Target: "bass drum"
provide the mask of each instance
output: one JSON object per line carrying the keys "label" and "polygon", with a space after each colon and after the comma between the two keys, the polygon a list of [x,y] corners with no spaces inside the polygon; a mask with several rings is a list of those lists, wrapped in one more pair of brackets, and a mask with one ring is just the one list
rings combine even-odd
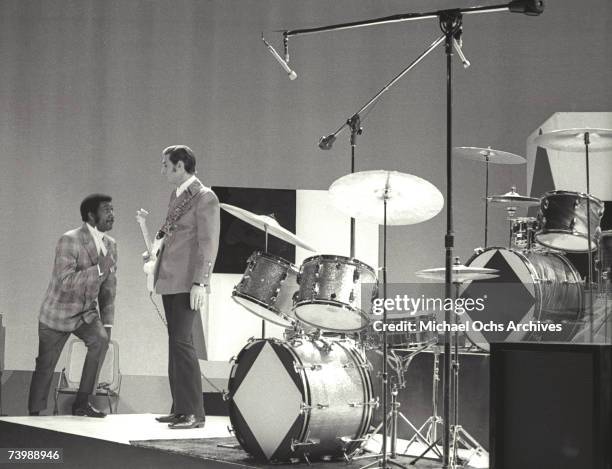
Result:
{"label": "bass drum", "polygon": [[275,339],[252,339],[240,352],[232,368],[228,384],[229,416],[236,438],[244,450],[257,459],[268,461],[288,461],[294,459],[326,459],[338,457],[355,449],[359,442],[342,443],[344,439],[359,440],[369,429],[375,403],[368,362],[352,341],[347,339],[312,339],[303,337],[288,342]]}
{"label": "bass drum", "polygon": [[[481,299],[484,306],[480,311],[476,308],[459,316],[468,327],[466,335],[479,348],[489,351],[491,342],[550,341],[570,341],[581,325],[583,314],[583,285],[576,269],[561,253],[553,252],[517,251],[493,246],[473,256],[465,265],[475,267],[493,268],[499,271],[497,279],[477,280],[464,284],[461,295],[464,298]],[[550,331],[551,324],[556,324],[560,331]],[[546,330],[539,328],[538,321],[546,325]]]}

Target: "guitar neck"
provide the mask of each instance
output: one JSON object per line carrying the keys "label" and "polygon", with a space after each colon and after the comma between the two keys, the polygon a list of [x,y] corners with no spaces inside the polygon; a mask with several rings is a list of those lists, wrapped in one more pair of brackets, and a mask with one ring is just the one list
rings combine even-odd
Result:
{"label": "guitar neck", "polygon": [[139,224],[143,238],[147,251],[151,256],[152,254],[152,244],[151,240],[146,223],[142,222],[143,223],[139,223]]}

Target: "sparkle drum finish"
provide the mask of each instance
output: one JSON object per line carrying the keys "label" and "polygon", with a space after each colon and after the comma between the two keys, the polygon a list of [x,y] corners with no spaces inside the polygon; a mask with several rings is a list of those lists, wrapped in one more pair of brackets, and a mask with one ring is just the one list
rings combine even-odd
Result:
{"label": "sparkle drum finish", "polygon": [[327,255],[319,255],[305,259],[300,269],[298,279],[299,289],[295,297],[295,314],[298,319],[310,325],[327,331],[348,332],[361,330],[368,325],[371,314],[373,300],[378,294],[377,278],[374,269],[361,261],[343,256]]}
{"label": "sparkle drum finish", "polygon": [[[540,227],[536,234],[536,241],[545,246],[567,252],[586,252],[597,248],[599,237],[601,233],[600,222],[604,212],[604,204],[600,199],[584,193],[559,190],[545,193],[542,199],[538,216]],[[588,234],[587,222],[590,223],[591,240],[587,242]],[[590,214],[587,213],[587,200],[590,200]]]}
{"label": "sparkle drum finish", "polygon": [[295,322],[295,318],[292,311],[294,294],[298,288],[297,279],[298,271],[297,267],[285,259],[271,254],[260,252],[254,252],[247,261],[247,267],[241,280],[234,288],[232,295],[233,299],[250,311],[263,319],[284,327],[292,327]]}
{"label": "sparkle drum finish", "polygon": [[369,429],[375,403],[368,362],[351,339],[311,339],[305,336],[288,341],[273,339],[253,339],[242,349],[233,365],[228,384],[229,415],[235,435],[243,449],[259,460],[274,461],[286,461],[294,459],[326,459],[339,457],[355,449],[360,442],[341,441],[360,439]]}
{"label": "sparkle drum finish", "polygon": [[570,340],[577,331],[578,324],[583,316],[583,284],[578,272],[565,256],[557,252],[537,251],[517,251],[499,247],[491,247],[475,255],[467,262],[468,266],[494,268],[499,270],[499,278],[483,280],[475,280],[465,285],[461,293],[462,297],[481,298],[486,295],[485,308],[481,312],[470,311],[458,317],[465,323],[471,323],[475,321],[492,322],[507,325],[509,321],[525,324],[531,321],[562,325],[562,331],[557,333],[545,333],[518,331],[474,331],[471,326],[467,332],[468,338],[477,346],[488,351],[490,342],[507,342],[553,340]]}

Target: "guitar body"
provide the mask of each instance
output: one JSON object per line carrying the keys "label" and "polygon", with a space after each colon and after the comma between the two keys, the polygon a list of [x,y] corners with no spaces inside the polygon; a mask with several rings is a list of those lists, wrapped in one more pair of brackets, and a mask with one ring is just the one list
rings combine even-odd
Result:
{"label": "guitar body", "polygon": [[141,209],[137,211],[136,219],[139,224],[141,231],[147,250],[142,256],[145,257],[146,261],[143,267],[143,270],[147,278],[147,289],[150,293],[154,293],[154,278],[157,267],[158,260],[164,243],[164,238],[159,239],[155,238],[152,243],[151,240],[146,223],[146,217],[148,214],[147,210]]}
{"label": "guitar body", "polygon": [[151,253],[149,254],[148,261],[143,265],[143,270],[146,275],[147,284],[147,288],[149,292],[154,293],[154,279],[157,265],[163,244],[163,238],[161,239],[155,239],[151,246]]}

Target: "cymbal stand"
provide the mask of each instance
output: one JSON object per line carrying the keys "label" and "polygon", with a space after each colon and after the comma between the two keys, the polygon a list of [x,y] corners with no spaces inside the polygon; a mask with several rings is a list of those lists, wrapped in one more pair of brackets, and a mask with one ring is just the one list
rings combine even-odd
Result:
{"label": "cymbal stand", "polygon": [[591,238],[591,226],[590,181],[589,154],[590,136],[589,132],[585,132],[584,135],[585,155],[586,177],[587,203],[587,214],[586,218],[587,226],[587,247],[588,269],[588,284],[584,287],[588,287],[589,295],[589,300],[588,304],[589,310],[590,336],[590,342],[594,342],[594,332],[593,295],[593,270],[592,261]]}
{"label": "cymbal stand", "polygon": [[[383,307],[382,324],[383,345],[382,384],[382,409],[383,413],[382,432],[382,442],[381,453],[373,456],[377,459],[360,469],[367,469],[371,467],[378,466],[384,469],[392,465],[403,469],[407,469],[402,465],[389,459],[389,455],[387,451],[388,426],[389,416],[387,412],[388,406],[388,340],[386,324],[387,324],[387,309]],[[389,179],[390,175],[388,175],[384,190],[382,194],[383,202],[383,265],[382,269],[383,279],[383,300],[387,299],[387,204],[390,197],[389,190]],[[392,426],[392,432],[397,430],[397,407],[393,407],[390,412],[391,416],[396,418],[394,426]],[[397,404],[396,399],[397,393],[392,393],[392,405]],[[392,443],[392,450],[396,447]],[[394,453],[390,457],[395,458]]]}
{"label": "cymbal stand", "polygon": [[489,193],[489,165],[490,157],[488,153],[484,155],[485,161],[486,170],[485,185],[485,213],[484,236],[484,248],[486,249],[488,245],[488,219],[489,199],[488,201]]}
{"label": "cymbal stand", "polygon": [[432,383],[432,415],[418,428],[418,432],[413,435],[406,445],[406,454],[410,446],[416,441],[417,434],[423,434],[426,428],[425,436],[427,447],[421,454],[411,461],[411,466],[419,460],[423,458],[429,451],[433,451],[442,461],[443,456],[437,445],[442,437],[438,437],[438,425],[443,425],[443,421],[441,417],[438,413],[438,388],[440,380],[440,346],[435,344],[432,348],[433,352]]}
{"label": "cymbal stand", "polygon": [[[452,384],[453,392],[453,421],[451,433],[451,445],[452,451],[450,461],[450,467],[454,468],[458,467],[458,451],[459,443],[463,444],[472,454],[466,459],[466,465],[474,455],[480,455],[486,452],[480,443],[465,430],[459,423],[459,380],[460,358],[458,343],[458,331],[456,327],[453,333],[454,344],[452,365],[453,373],[453,380]],[[455,298],[459,298],[459,290],[461,282],[454,282],[455,288]],[[453,324],[457,325],[457,314],[453,314]]]}
{"label": "cymbal stand", "polygon": [[517,209],[517,207],[513,206],[508,206],[506,209],[508,215],[507,219],[509,222],[509,234],[508,249],[512,249],[512,242],[513,234],[512,227],[513,221],[515,217]]}
{"label": "cymbal stand", "polygon": [[[421,429],[417,428],[399,409],[400,405],[397,398],[400,389],[404,389],[406,385],[405,375],[414,357],[429,347],[429,343],[416,348],[408,349],[390,349],[387,357],[389,364],[394,371],[396,375],[392,384],[390,394],[391,396],[390,409],[386,416],[370,434],[368,434],[364,440],[364,444],[347,457],[347,461],[375,458],[380,458],[382,454],[378,453],[373,455],[355,456],[363,448],[365,443],[369,441],[386,425],[390,434],[390,450],[388,454],[391,459],[395,459],[397,455],[398,423],[400,418],[411,428],[414,434],[410,441],[415,441],[418,437],[424,444],[429,444],[427,438],[421,433]],[[401,355],[396,352],[405,352],[410,352],[406,355]],[[438,451],[439,458],[443,456]]]}

